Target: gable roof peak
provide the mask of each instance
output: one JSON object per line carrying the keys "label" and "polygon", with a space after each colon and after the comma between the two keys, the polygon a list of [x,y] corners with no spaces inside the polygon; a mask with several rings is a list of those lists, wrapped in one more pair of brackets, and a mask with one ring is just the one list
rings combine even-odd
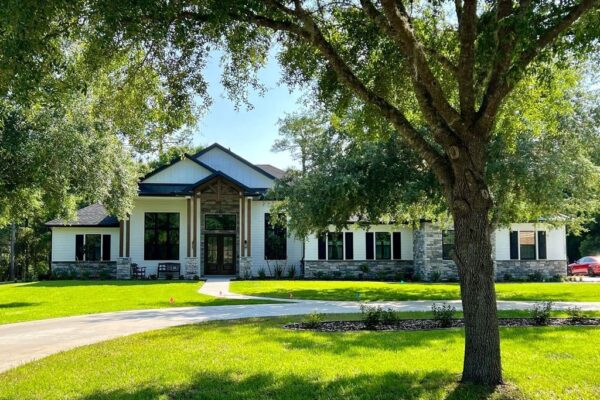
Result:
{"label": "gable roof peak", "polygon": [[222,151],[265,176],[273,180],[274,180],[279,178],[270,173],[264,169],[250,162],[244,158],[235,153],[229,149],[216,142],[203,149],[191,156],[195,159],[197,159],[206,153],[216,148]]}

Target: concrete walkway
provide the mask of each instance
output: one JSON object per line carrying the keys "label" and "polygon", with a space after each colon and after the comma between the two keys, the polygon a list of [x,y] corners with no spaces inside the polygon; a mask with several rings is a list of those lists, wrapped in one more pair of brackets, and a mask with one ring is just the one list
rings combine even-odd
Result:
{"label": "concrete walkway", "polygon": [[[349,301],[321,301],[301,300],[284,302],[277,304],[264,304],[171,308],[151,310],[126,311],[68,317],[0,325],[0,372],[30,361],[73,348],[144,331],[207,321],[259,317],[267,317],[305,314],[315,311],[322,313],[355,313],[360,311],[360,303]],[[220,278],[207,281],[200,290],[201,293],[227,298],[256,298],[229,293],[229,279]],[[369,304],[392,308],[399,311],[429,311],[434,301],[404,301],[402,302],[378,302]],[[527,309],[533,306],[534,302],[498,301],[498,308],[502,310]],[[563,309],[575,305],[585,310],[600,310],[600,302],[590,303],[556,302],[555,309]],[[459,300],[445,301],[460,310],[461,305]]]}

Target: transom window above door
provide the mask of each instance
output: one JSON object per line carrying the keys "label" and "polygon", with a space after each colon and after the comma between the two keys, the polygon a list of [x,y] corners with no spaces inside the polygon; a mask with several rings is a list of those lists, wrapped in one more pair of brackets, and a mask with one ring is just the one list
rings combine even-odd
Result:
{"label": "transom window above door", "polygon": [[232,231],[236,230],[236,214],[205,214],[205,230],[210,231]]}

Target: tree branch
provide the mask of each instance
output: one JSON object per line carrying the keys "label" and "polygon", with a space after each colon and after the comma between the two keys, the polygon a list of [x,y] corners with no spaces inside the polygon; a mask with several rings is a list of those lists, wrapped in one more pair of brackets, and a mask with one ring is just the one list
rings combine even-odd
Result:
{"label": "tree branch", "polygon": [[324,36],[310,15],[304,13],[301,9],[297,9],[299,19],[303,22],[303,26],[289,22],[277,21],[270,18],[250,13],[246,15],[249,21],[259,26],[267,27],[276,30],[289,32],[311,43],[329,63],[339,80],[343,83],[365,102],[376,107],[384,117],[388,119],[394,127],[421,156],[429,165],[441,181],[447,183],[451,181],[450,169],[446,159],[440,152],[420,135],[406,118],[403,113],[382,97],[376,94],[363,83],[354,73]]}
{"label": "tree branch", "polygon": [[[507,79],[512,75],[518,75],[522,71],[550,44],[555,40],[578,20],[585,12],[600,6],[600,0],[582,0],[581,3],[574,7],[558,22],[541,34],[532,46],[528,50],[524,51],[521,55],[510,67],[506,67],[506,72],[502,74],[497,74],[490,82],[477,115],[477,128],[483,131],[488,131],[503,101],[508,94],[515,86],[517,79]],[[529,5],[529,1],[524,1],[521,5]]]}
{"label": "tree branch", "polygon": [[448,102],[442,89],[429,67],[422,44],[419,42],[409,21],[409,17],[401,3],[399,9],[396,2],[392,0],[382,0],[383,10],[386,17],[391,27],[392,32],[399,42],[403,44],[405,54],[413,66],[416,74],[411,78],[418,80],[418,84],[422,84],[438,114],[443,118],[445,122],[452,131],[457,134],[464,137],[468,136],[468,131],[462,122],[460,116]]}
{"label": "tree branch", "polygon": [[530,63],[545,47],[558,38],[558,36],[571,26],[577,19],[587,11],[600,6],[600,0],[582,0],[580,4],[576,6],[559,22],[540,36],[535,45],[528,52],[523,53],[518,63],[524,67]]}
{"label": "tree branch", "polygon": [[424,50],[428,56],[435,60],[451,74],[455,77],[458,75],[458,68],[450,59],[439,53],[440,52],[431,48],[425,47],[424,46]]}
{"label": "tree branch", "polygon": [[471,0],[466,0],[460,10],[460,15],[458,16],[458,33],[460,45],[459,66],[457,77],[461,114],[467,121],[471,121],[475,112],[474,91],[474,76],[475,54],[475,40],[477,36],[477,1]]}

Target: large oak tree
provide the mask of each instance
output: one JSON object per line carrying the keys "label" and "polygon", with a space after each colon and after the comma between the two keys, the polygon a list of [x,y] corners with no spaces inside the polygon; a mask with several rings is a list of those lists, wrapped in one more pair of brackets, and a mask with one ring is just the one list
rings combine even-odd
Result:
{"label": "large oak tree", "polygon": [[25,1],[10,2],[3,8],[2,55],[0,66],[7,95],[31,91],[31,83],[39,82],[38,73],[62,77],[61,53],[77,54],[91,71],[134,50],[143,56],[131,59],[126,72],[136,74],[135,65],[149,66],[161,79],[175,108],[189,105],[196,94],[207,94],[201,71],[212,48],[223,52],[223,81],[231,96],[244,103],[246,86],[259,86],[255,72],[263,65],[274,43],[288,83],[312,85],[316,98],[338,112],[350,109],[362,109],[367,123],[391,126],[411,156],[423,160],[440,187],[441,194],[454,221],[456,238],[455,262],[458,266],[466,327],[463,381],[498,384],[502,378],[490,238],[494,197],[486,178],[486,168],[490,163],[488,147],[499,112],[519,82],[528,77],[535,86],[544,76],[544,64],[568,62],[593,50],[598,38],[599,0],[442,1],[358,0],[209,0],[201,1],[119,0],[56,0],[43,2]]}

